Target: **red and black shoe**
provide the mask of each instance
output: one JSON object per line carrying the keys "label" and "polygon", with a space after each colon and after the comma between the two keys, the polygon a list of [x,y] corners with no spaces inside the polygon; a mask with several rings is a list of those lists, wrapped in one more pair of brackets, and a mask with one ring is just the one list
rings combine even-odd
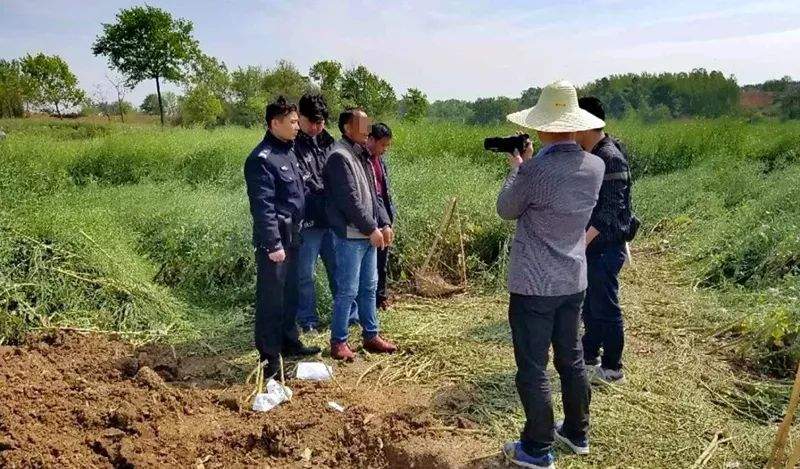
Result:
{"label": "red and black shoe", "polygon": [[364,340],[363,345],[366,350],[372,353],[387,353],[391,354],[397,351],[397,347],[389,341],[382,338],[379,335],[375,335],[374,337]]}

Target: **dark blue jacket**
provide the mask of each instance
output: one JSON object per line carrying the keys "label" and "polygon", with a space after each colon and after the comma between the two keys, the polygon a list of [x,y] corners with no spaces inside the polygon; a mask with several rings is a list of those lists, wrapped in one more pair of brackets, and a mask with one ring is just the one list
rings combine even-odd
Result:
{"label": "dark blue jacket", "polygon": [[268,132],[264,138],[247,157],[244,167],[244,173],[253,221],[253,244],[258,249],[263,249],[271,253],[291,246],[285,245],[293,225],[297,226],[302,222],[305,206],[305,188],[297,160],[295,156],[292,142],[283,142]]}
{"label": "dark blue jacket", "polygon": [[626,234],[630,228],[632,215],[631,204],[631,183],[629,167],[625,148],[622,144],[607,134],[590,152],[601,158],[605,164],[605,170],[604,179],[588,226],[594,226],[600,233],[588,247],[588,251],[592,251],[607,243],[623,243]]}
{"label": "dark blue jacket", "polygon": [[329,226],[326,213],[325,190],[322,172],[327,158],[327,153],[335,142],[332,136],[324,129],[316,138],[312,138],[301,130],[295,141],[295,152],[306,185],[306,203],[304,221],[306,227],[325,228]]}

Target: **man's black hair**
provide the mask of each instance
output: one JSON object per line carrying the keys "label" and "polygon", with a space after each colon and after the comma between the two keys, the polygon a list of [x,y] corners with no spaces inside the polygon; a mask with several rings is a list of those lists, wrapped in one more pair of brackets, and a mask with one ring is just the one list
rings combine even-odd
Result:
{"label": "man's black hair", "polygon": [[268,127],[269,127],[273,119],[279,118],[283,118],[292,112],[297,112],[297,106],[293,104],[288,103],[283,96],[279,96],[274,102],[267,105],[265,115],[265,120]]}
{"label": "man's black hair", "polygon": [[346,134],[345,133],[345,125],[351,123],[356,113],[365,111],[359,107],[352,107],[344,110],[339,116],[338,127],[342,135]]}
{"label": "man's black hair", "polygon": [[324,98],[321,94],[310,94],[306,93],[300,99],[298,105],[298,112],[310,120],[315,123],[328,120],[329,114],[326,102]]}
{"label": "man's black hair", "polygon": [[384,138],[392,139],[392,132],[388,125],[384,123],[377,123],[372,125],[369,135],[371,137],[375,140],[380,140]]}
{"label": "man's black hair", "polygon": [[588,112],[601,120],[605,120],[605,113],[602,101],[600,101],[597,97],[591,96],[587,96],[585,97],[581,97],[578,101],[579,107],[584,110]]}

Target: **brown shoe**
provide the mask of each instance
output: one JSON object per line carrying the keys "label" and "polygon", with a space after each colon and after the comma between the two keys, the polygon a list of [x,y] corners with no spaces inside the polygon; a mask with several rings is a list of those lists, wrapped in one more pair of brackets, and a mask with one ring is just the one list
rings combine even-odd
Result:
{"label": "brown shoe", "polygon": [[364,348],[368,351],[374,353],[393,353],[397,351],[397,347],[392,343],[382,338],[378,335],[377,335],[369,339],[365,339],[363,343]]}
{"label": "brown shoe", "polygon": [[355,357],[354,353],[349,347],[346,341],[344,342],[335,342],[331,341],[331,357],[338,360],[352,361]]}

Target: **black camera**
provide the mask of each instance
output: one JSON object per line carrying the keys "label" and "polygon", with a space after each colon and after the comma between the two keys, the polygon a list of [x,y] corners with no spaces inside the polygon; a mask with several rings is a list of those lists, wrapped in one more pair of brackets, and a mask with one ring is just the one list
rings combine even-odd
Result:
{"label": "black camera", "polygon": [[513,153],[515,149],[521,154],[526,146],[526,142],[531,138],[528,134],[519,134],[517,135],[502,137],[492,137],[484,139],[484,148],[489,151],[501,153]]}

